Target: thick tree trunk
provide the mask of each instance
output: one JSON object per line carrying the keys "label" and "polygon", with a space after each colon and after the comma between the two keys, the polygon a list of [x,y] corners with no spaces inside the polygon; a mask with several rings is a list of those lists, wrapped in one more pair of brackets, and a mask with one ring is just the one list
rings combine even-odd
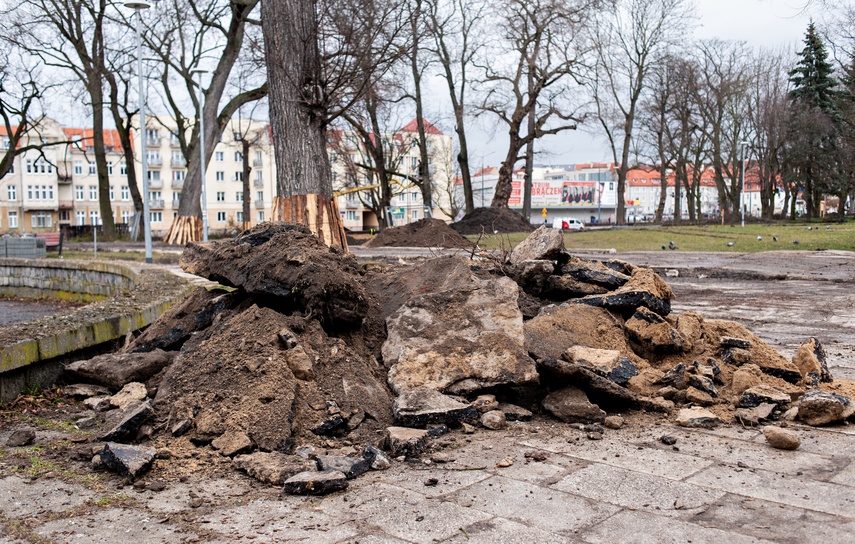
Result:
{"label": "thick tree trunk", "polygon": [[282,0],[262,2],[262,24],[269,84],[270,117],[277,171],[277,185],[281,199],[277,204],[281,219],[304,223],[327,243],[347,247],[340,215],[332,195],[331,171],[326,149],[326,125],[327,101],[321,71],[315,4],[314,0]]}
{"label": "thick tree trunk", "polygon": [[89,93],[92,100],[93,114],[93,149],[96,165],[96,170],[98,182],[98,189],[101,230],[104,240],[114,240],[116,236],[114,220],[109,190],[110,189],[104,138],[104,110],[102,82],[100,77],[94,76],[90,83]]}
{"label": "thick tree trunk", "polygon": [[242,156],[243,160],[242,181],[243,197],[242,212],[243,214],[242,229],[245,230],[249,229],[251,225],[251,215],[250,207],[251,201],[250,182],[251,166],[249,157],[250,149],[249,141],[244,137],[242,140]]}

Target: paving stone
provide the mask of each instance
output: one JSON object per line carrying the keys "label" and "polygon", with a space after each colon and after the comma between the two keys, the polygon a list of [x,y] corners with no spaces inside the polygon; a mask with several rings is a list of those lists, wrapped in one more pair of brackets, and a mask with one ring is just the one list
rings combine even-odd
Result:
{"label": "paving stone", "polygon": [[299,473],[286,480],[283,485],[283,493],[297,495],[321,495],[346,489],[348,485],[345,474],[339,471],[332,470],[328,471],[310,471]]}
{"label": "paving stone", "polygon": [[772,501],[791,506],[838,515],[851,516],[855,509],[855,495],[850,487],[832,483],[821,482],[802,476],[783,475],[775,472],[760,470],[745,470],[716,465],[689,478],[687,482],[729,492],[734,494]]}
{"label": "paving stone", "polygon": [[643,511],[622,511],[609,519],[585,531],[582,537],[584,541],[593,544],[611,544],[618,541],[624,544],[653,544],[672,543],[713,544],[771,544],[770,540],[760,540],[728,531],[705,527],[701,525],[677,520]]}
{"label": "paving stone", "polygon": [[57,479],[41,479],[33,481],[13,475],[0,479],[0,514],[9,518],[26,518],[48,513],[54,513],[66,511],[96,497],[94,493],[81,486],[69,484]]}
{"label": "paving stone", "polygon": [[63,542],[79,542],[113,544],[117,542],[141,542],[176,543],[185,542],[189,539],[198,538],[193,532],[172,523],[161,523],[145,511],[119,508],[98,509],[84,516],[60,519],[46,523],[34,529],[36,533],[44,538],[53,539]]}
{"label": "paving stone", "polygon": [[618,511],[617,507],[559,491],[500,476],[493,476],[456,493],[447,498],[465,507],[516,521],[551,532],[567,532],[577,530],[602,520]]}
{"label": "paving stone", "polygon": [[855,462],[853,462],[831,479],[830,481],[836,483],[850,486],[855,487]]}
{"label": "paving stone", "polygon": [[496,517],[485,521],[475,523],[465,527],[456,535],[445,542],[451,543],[480,544],[494,544],[499,543],[503,544],[562,543],[572,543],[578,541],[570,537],[548,532],[543,530],[499,517]]}
{"label": "paving stone", "polygon": [[596,464],[569,475],[550,487],[559,490],[626,507],[682,516],[687,512],[699,511],[724,496],[724,492],[686,483],[600,464]]}
{"label": "paving stone", "polygon": [[[395,487],[419,494],[413,496],[414,500],[422,500],[426,497],[435,498],[456,492],[484,479],[491,477],[492,473],[486,470],[450,470],[461,466],[457,461],[451,465],[450,469],[436,467],[428,469],[414,471],[409,467],[399,464],[393,465],[393,468],[383,474]],[[430,478],[438,479],[437,486],[425,486],[424,481]],[[357,481],[361,483],[365,476]],[[352,489],[348,494],[353,494]]]}
{"label": "paving stone", "polygon": [[[205,504],[232,503],[236,498],[245,496],[250,490],[250,480],[243,475],[235,473],[227,478],[206,479],[203,485],[194,485],[190,483],[173,482],[163,491],[149,495],[149,499],[145,506],[149,510],[164,517],[187,510],[189,491],[193,491]],[[273,497],[279,497],[279,488],[268,488]]]}
{"label": "paving stone", "polygon": [[748,536],[782,542],[821,542],[825,544],[849,544],[852,540],[852,534],[855,529],[855,520],[793,507],[782,508],[780,504],[761,500],[729,495],[705,511],[697,515],[693,521],[707,527],[722,529],[743,534]]}

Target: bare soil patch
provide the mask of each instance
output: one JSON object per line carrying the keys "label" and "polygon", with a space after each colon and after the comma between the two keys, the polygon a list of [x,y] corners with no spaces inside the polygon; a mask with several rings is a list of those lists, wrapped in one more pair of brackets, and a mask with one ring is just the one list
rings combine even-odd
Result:
{"label": "bare soil patch", "polygon": [[454,223],[450,226],[457,232],[464,235],[475,235],[485,233],[491,234],[501,233],[531,232],[536,228],[517,213],[506,208],[477,208],[471,213],[466,215],[459,221]]}
{"label": "bare soil patch", "polygon": [[384,230],[364,244],[367,247],[431,247],[454,248],[471,248],[473,244],[442,221],[438,219],[427,218],[398,227],[388,228]]}

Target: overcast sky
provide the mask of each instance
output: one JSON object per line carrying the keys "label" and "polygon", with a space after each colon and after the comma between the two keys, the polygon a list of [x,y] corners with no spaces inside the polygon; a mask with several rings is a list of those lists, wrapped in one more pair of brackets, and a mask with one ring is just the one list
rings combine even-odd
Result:
{"label": "overcast sky", "polygon": [[[802,9],[807,0],[696,0],[697,16],[694,36],[699,39],[717,38],[744,41],[753,46],[776,49],[788,48],[797,51],[812,15],[815,20],[821,19],[818,8]],[[541,145],[537,146],[537,152],[547,150],[547,154],[540,154],[536,160],[540,164],[563,164],[604,161],[612,162],[611,154],[605,141],[599,134],[579,130],[546,139]],[[506,139],[499,128],[492,130],[487,127],[478,131],[476,142],[470,156],[474,166],[479,166],[482,159],[485,165],[499,165],[506,152]]]}

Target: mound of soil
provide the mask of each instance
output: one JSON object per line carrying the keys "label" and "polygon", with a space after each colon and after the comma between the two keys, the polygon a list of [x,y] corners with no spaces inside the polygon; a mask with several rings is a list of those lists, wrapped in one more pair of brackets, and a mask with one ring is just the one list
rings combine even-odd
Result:
{"label": "mound of soil", "polygon": [[427,218],[400,227],[388,228],[364,244],[367,247],[432,247],[455,248],[470,248],[474,245],[459,233],[452,229],[444,222],[438,219]]}
{"label": "mound of soil", "polygon": [[452,229],[463,235],[499,233],[532,232],[535,227],[517,213],[506,208],[478,208],[465,216],[459,221],[451,225]]}

